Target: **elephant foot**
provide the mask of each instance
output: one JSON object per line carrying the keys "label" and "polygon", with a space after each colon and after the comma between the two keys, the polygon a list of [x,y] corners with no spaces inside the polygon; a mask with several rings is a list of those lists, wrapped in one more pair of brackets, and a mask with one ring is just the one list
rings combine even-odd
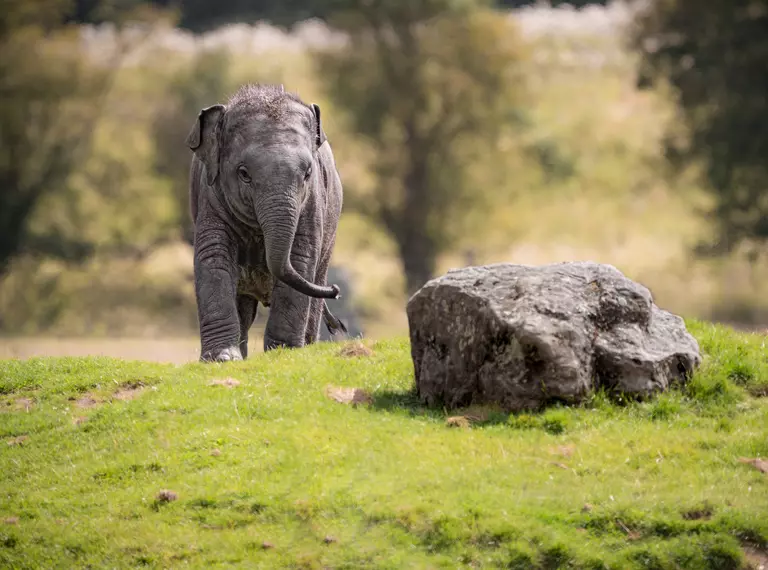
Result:
{"label": "elephant foot", "polygon": [[219,362],[242,361],[243,357],[239,348],[237,347],[225,347],[227,348],[204,351],[201,355],[200,362]]}

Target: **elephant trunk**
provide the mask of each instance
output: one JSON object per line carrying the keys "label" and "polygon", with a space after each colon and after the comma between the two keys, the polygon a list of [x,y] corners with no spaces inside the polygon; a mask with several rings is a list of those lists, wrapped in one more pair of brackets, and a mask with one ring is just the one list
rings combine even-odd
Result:
{"label": "elephant trunk", "polygon": [[277,279],[299,292],[314,298],[334,299],[339,297],[339,286],[319,286],[302,277],[293,267],[290,257],[298,223],[299,213],[298,209],[295,205],[282,202],[277,206],[272,206],[259,216],[259,221],[264,237],[267,265],[270,272]]}

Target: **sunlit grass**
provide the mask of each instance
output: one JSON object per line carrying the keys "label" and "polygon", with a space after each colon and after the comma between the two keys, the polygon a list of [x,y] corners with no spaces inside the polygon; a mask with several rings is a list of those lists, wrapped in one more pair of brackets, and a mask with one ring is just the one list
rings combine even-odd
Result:
{"label": "sunlit grass", "polygon": [[[340,357],[339,345],[325,343],[301,350],[272,352],[237,364],[176,366],[102,358],[48,358],[0,362],[0,434],[5,442],[0,448],[0,565],[13,568],[156,567],[225,568],[739,568],[743,562],[742,543],[764,548],[768,542],[768,478],[739,459],[768,456],[768,404],[763,396],[768,385],[766,336],[740,334],[704,323],[689,323],[705,354],[703,368],[687,387],[642,404],[617,405],[601,394],[586,405],[508,417],[496,411],[470,428],[448,427],[444,411],[423,409],[412,394],[412,368],[407,340],[371,343],[372,357]],[[373,404],[353,407],[335,402],[324,394],[328,385],[365,388],[372,394]],[[165,502],[156,498],[162,489],[174,492],[177,500]],[[210,383],[226,377],[240,381],[234,388]]]}

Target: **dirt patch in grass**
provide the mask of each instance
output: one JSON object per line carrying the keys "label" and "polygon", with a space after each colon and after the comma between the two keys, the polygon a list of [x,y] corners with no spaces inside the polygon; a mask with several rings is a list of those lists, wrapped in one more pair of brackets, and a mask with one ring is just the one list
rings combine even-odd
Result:
{"label": "dirt patch in grass", "polygon": [[743,546],[742,548],[750,570],[768,570],[768,552],[751,546]]}
{"label": "dirt patch in grass", "polygon": [[465,416],[452,416],[447,418],[446,419],[445,423],[447,427],[467,428],[471,427],[471,422],[469,418]]}
{"label": "dirt patch in grass", "polygon": [[34,405],[34,401],[30,398],[19,398],[14,401],[13,405],[14,409],[18,411],[22,410],[28,412]]}
{"label": "dirt patch in grass", "polygon": [[3,398],[0,402],[0,412],[17,412],[21,411],[28,412],[34,407],[35,403],[34,399],[27,397],[22,397],[16,398],[10,397],[8,398]]}
{"label": "dirt patch in grass", "polygon": [[373,350],[359,341],[355,341],[347,344],[340,349],[338,353],[339,356],[348,358],[353,357],[369,357],[373,355]]}
{"label": "dirt patch in grass", "polygon": [[[143,382],[131,381],[120,385],[116,391],[110,395],[106,395],[89,392],[84,393],[78,397],[70,397],[69,400],[73,402],[75,407],[79,409],[90,409],[109,401],[131,401],[143,393],[147,387]],[[87,418],[81,416],[73,419],[75,424],[83,423]]]}
{"label": "dirt patch in grass", "polygon": [[748,389],[749,394],[754,397],[759,398],[768,397],[768,385],[761,385],[757,386],[750,386]]}
{"label": "dirt patch in grass", "polygon": [[82,409],[86,409],[94,407],[100,403],[93,395],[89,394],[85,394],[79,398],[75,402],[75,406]]}
{"label": "dirt patch in grass", "polygon": [[7,445],[12,447],[15,446],[20,446],[24,444],[29,438],[27,435],[21,435],[8,439],[7,441]]}
{"label": "dirt patch in grass", "polygon": [[142,393],[146,388],[146,386],[140,382],[131,382],[121,386],[119,390],[113,394],[112,398],[122,401],[129,401],[134,399]]}

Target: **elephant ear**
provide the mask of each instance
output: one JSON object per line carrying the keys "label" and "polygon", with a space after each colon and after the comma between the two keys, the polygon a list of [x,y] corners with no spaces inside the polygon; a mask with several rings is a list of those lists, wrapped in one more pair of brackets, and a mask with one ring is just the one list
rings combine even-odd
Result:
{"label": "elephant ear", "polygon": [[314,122],[315,132],[316,147],[318,148],[327,141],[326,135],[322,127],[321,120],[321,116],[320,109],[318,105],[313,103],[311,106],[315,120]]}
{"label": "elephant ear", "polygon": [[218,177],[219,169],[219,151],[218,126],[224,114],[226,108],[222,105],[218,104],[202,109],[186,140],[187,146],[198,156],[205,166],[207,175],[207,183],[212,186]]}

